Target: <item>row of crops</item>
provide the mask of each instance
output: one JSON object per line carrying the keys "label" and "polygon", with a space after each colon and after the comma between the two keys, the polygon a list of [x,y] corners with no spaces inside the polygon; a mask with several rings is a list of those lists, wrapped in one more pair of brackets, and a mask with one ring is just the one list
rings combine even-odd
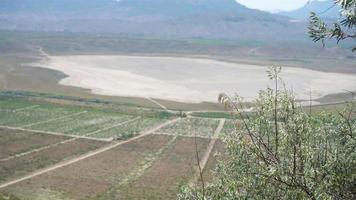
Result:
{"label": "row of crops", "polygon": [[98,138],[119,138],[117,139],[129,138],[155,126],[167,120],[165,117],[144,117],[132,114],[125,114],[118,112],[103,110],[97,108],[68,106],[41,102],[34,102],[16,98],[6,99],[8,98],[0,98],[0,125],[35,130],[57,133]]}
{"label": "row of crops", "polygon": [[[167,126],[155,132],[155,134],[162,134],[175,135],[193,137],[212,138],[219,124],[220,120],[219,119],[201,118],[197,118],[193,117],[191,118],[185,118],[181,120]],[[226,119],[222,129],[219,134],[218,137],[226,135],[233,134],[236,130],[237,120]]]}
{"label": "row of crops", "polygon": [[219,123],[219,120],[214,119],[194,118],[183,118],[185,119],[180,120],[175,123],[169,125],[157,131],[156,134],[167,134],[183,136],[187,136],[208,137],[212,137]]}
{"label": "row of crops", "polygon": [[[73,106],[69,106],[56,104],[30,101],[19,98],[13,98],[9,99],[0,97],[0,125],[14,127],[71,135],[83,136],[104,139],[112,138],[115,139],[126,139],[153,128],[163,123],[168,120],[167,116],[154,115],[152,116],[142,116],[138,114],[125,114],[121,112],[110,111],[96,108]],[[189,117],[178,121],[156,131],[156,134],[164,134],[184,136],[213,137],[215,131],[219,123],[219,119]],[[232,120],[227,120],[221,134],[227,134],[234,131],[235,125]]]}

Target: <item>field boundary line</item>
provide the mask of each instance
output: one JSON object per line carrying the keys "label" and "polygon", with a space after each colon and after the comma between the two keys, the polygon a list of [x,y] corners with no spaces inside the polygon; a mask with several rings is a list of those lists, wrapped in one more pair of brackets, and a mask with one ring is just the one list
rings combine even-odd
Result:
{"label": "field boundary line", "polygon": [[[219,124],[216,130],[215,130],[213,139],[211,139],[211,140],[204,155],[200,161],[200,167],[203,172],[209,159],[213,150],[219,135],[221,132],[224,126],[226,120],[225,119],[221,119]],[[199,179],[199,177],[198,176],[195,180]]]}
{"label": "field boundary line", "polygon": [[112,138],[104,139],[89,137],[91,135],[98,133],[102,131],[108,130],[112,128],[126,124],[138,119],[142,117],[136,117],[136,118],[122,122],[113,126],[95,131],[84,135],[83,136],[71,135],[67,135],[63,133],[59,133],[43,131],[39,131],[28,129],[19,128],[11,127],[4,127],[0,126],[0,128],[6,128],[10,130],[18,130],[31,132],[36,133],[40,133],[53,135],[60,136],[65,136],[72,137],[71,139],[65,140],[52,144],[51,144],[35,149],[25,152],[10,156],[6,158],[0,159],[0,162],[10,161],[11,160],[28,155],[34,153],[42,151],[59,145],[68,143],[80,139],[85,139],[97,141],[106,142],[110,142],[114,139]]}
{"label": "field boundary line", "polygon": [[34,106],[30,106],[26,107],[13,110],[12,112],[18,112],[31,109],[36,108],[41,106],[39,105],[32,105]]}
{"label": "field boundary line", "polygon": [[20,127],[24,128],[33,126],[46,123],[55,121],[68,118],[75,116],[81,115],[82,114],[87,113],[87,111],[83,111],[81,112],[76,113],[68,115],[67,115],[60,117],[47,120],[33,123],[32,124],[28,124]]}
{"label": "field boundary line", "polygon": [[68,137],[69,138],[84,139],[88,139],[98,141],[108,141],[108,139],[104,139],[88,137],[84,136],[68,134],[61,133],[48,131],[44,131],[38,130],[28,129],[17,127],[4,126],[0,125],[0,128],[8,129],[9,130],[22,131],[35,133],[51,135],[60,136]]}
{"label": "field boundary line", "polygon": [[165,127],[171,124],[181,120],[183,118],[177,118],[170,120],[161,124],[154,128],[143,133],[146,134],[144,133],[148,134],[151,134],[159,130],[160,129]]}
{"label": "field boundary line", "polygon": [[0,162],[4,162],[8,161],[21,157],[34,153],[42,151],[50,148],[55,147],[59,145],[68,143],[76,140],[80,138],[72,138],[68,140],[64,140],[60,142],[53,144],[48,145],[35,149],[25,152],[21,153],[11,156],[10,156],[6,158],[0,159]]}
{"label": "field boundary line", "polygon": [[170,112],[170,110],[168,108],[157,101],[149,97],[146,97],[146,99],[157,105],[161,108],[168,112]]}
{"label": "field boundary line", "polygon": [[[110,150],[119,146],[130,142],[141,138],[151,134],[156,131],[163,127],[180,120],[180,118],[176,118],[174,119],[166,122],[154,128],[128,140],[115,143],[107,146],[85,154],[73,159],[59,163],[47,168],[38,171],[21,178],[5,183],[4,183],[0,185],[0,189],[13,185],[18,183],[35,177],[52,171],[61,168],[75,163],[89,158],[102,153]],[[71,139],[74,140],[75,138]]]}
{"label": "field boundary line", "polygon": [[217,118],[203,117],[193,116],[189,116],[189,118],[196,119],[202,119],[211,120],[220,121],[222,119],[227,119],[225,118]]}
{"label": "field boundary line", "polygon": [[202,136],[186,135],[180,135],[172,133],[154,133],[154,135],[162,135],[171,136],[175,136],[187,138],[195,138],[208,139],[212,139],[213,137],[206,136]]}
{"label": "field boundary line", "polygon": [[84,135],[86,137],[99,133],[103,131],[109,130],[123,125],[127,124],[140,119],[143,117],[140,116],[132,119],[126,120],[128,121],[121,122],[115,125],[108,127],[98,130],[88,133]]}

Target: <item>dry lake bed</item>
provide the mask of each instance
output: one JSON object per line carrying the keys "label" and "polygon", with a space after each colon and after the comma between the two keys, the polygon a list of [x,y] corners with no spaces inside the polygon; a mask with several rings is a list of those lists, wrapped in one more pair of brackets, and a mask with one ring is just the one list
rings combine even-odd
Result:
{"label": "dry lake bed", "polygon": [[[50,56],[44,61],[34,66],[48,68],[60,71],[66,74],[67,78],[61,80],[60,84],[90,89],[92,93],[104,95],[138,97],[164,99],[185,102],[200,102],[205,101],[212,102],[216,102],[218,95],[222,92],[229,94],[237,94],[248,99],[255,97],[259,90],[266,88],[266,86],[271,84],[267,76],[268,67],[264,66],[230,63],[207,59],[184,58],[174,57],[154,57],[132,56],[109,56],[83,55],[79,56]],[[312,98],[318,98],[327,94],[343,92],[346,90],[354,90],[356,85],[356,74],[329,73],[299,68],[284,67],[282,71],[282,76],[288,89],[293,89],[299,99],[309,99],[311,91],[312,93]]]}

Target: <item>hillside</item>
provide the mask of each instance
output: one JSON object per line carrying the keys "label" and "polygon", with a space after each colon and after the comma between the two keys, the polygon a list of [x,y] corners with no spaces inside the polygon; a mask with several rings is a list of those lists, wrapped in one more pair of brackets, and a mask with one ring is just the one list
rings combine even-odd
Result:
{"label": "hillside", "polygon": [[315,0],[307,3],[302,7],[292,11],[286,12],[281,12],[277,14],[290,17],[292,18],[306,21],[310,15],[310,12],[314,12],[319,14],[322,18],[329,19],[333,19],[338,18],[339,14],[339,7],[335,5],[333,0],[319,1],[321,0]]}
{"label": "hillside", "polygon": [[0,29],[11,30],[56,31],[76,32],[109,33],[128,35],[160,37],[178,37],[182,38],[186,37],[203,38],[228,39],[284,40],[281,38],[287,38],[302,39],[306,38],[304,23],[292,23],[289,18],[271,14],[266,12],[250,9],[232,0],[173,0],[169,1],[163,0],[95,0],[91,1],[81,0],[20,0],[16,1],[8,0],[4,0],[0,2]]}

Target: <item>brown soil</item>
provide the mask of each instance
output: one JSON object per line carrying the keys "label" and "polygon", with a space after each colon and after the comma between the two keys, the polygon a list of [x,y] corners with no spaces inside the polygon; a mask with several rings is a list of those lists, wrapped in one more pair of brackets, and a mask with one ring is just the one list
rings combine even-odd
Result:
{"label": "brown soil", "polygon": [[67,143],[57,146],[41,151],[33,153],[27,155],[22,157],[16,158],[12,160],[1,162],[0,169],[0,182],[4,182],[12,180],[23,176],[35,171],[59,162],[87,152],[99,148],[107,143],[89,140],[80,139],[72,142]]}
{"label": "brown soil", "polygon": [[22,153],[48,145],[57,143],[66,139],[68,139],[67,137],[50,135],[34,133],[30,132],[23,131],[19,131],[4,129],[0,129],[0,159],[2,159]]}
{"label": "brown soil", "polygon": [[144,137],[129,143],[125,144],[114,149],[76,163],[34,178],[28,181],[23,182],[7,189],[15,193],[21,193],[25,191],[37,191],[44,188],[54,191],[60,191],[75,199],[85,199],[92,198],[110,188],[115,178],[124,177],[132,169],[148,154],[156,151],[162,147],[172,136],[163,136],[154,135]]}
{"label": "brown soil", "polygon": [[[121,187],[118,195],[119,199],[175,199],[177,193],[180,185],[188,183],[191,180],[197,175],[196,167],[197,163],[195,155],[195,151],[194,138],[182,138],[184,137],[178,139],[173,147],[167,151],[167,153],[159,160],[143,175],[138,180]],[[197,139],[199,156],[202,156],[206,150],[209,140],[210,139]]]}
{"label": "brown soil", "polygon": [[204,174],[203,179],[204,177],[204,182],[208,182],[208,183],[213,181],[214,173],[214,171],[217,165],[218,161],[219,160],[224,158],[225,147],[223,142],[219,140],[218,140],[215,145],[211,155],[208,161],[204,170]]}

